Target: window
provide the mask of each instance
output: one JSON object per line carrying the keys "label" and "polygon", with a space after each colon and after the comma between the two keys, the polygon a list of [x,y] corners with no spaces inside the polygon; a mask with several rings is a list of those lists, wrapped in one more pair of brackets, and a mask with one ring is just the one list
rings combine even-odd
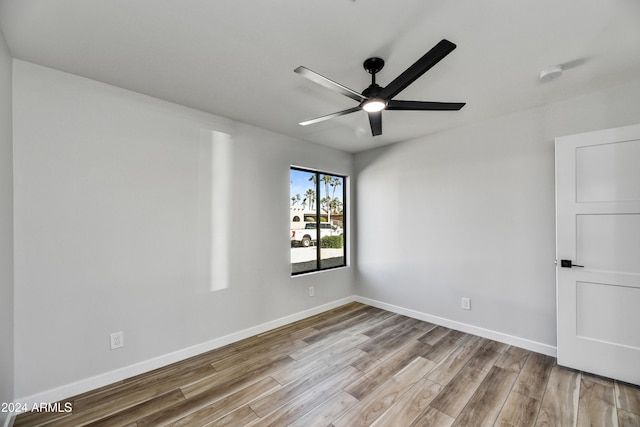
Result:
{"label": "window", "polygon": [[292,275],[346,266],[346,238],[345,205],[346,195],[345,177],[322,172],[308,170],[291,167],[290,172],[290,221],[291,261]]}

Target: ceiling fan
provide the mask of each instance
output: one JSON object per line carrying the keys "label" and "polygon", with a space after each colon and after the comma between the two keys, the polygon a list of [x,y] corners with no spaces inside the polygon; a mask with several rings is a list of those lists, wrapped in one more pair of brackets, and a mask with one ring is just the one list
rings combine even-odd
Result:
{"label": "ceiling fan", "polygon": [[361,110],[367,111],[373,137],[382,134],[382,110],[443,111],[456,111],[461,109],[466,103],[444,102],[435,102],[395,100],[393,98],[457,47],[455,44],[447,40],[443,39],[430,50],[385,87],[381,87],[376,83],[375,76],[384,66],[384,60],[375,56],[364,61],[363,66],[372,76],[372,83],[361,94],[327,78],[303,66],[298,67],[294,71],[306,78],[327,88],[342,94],[361,103],[356,107],[298,123],[303,126],[313,124]]}

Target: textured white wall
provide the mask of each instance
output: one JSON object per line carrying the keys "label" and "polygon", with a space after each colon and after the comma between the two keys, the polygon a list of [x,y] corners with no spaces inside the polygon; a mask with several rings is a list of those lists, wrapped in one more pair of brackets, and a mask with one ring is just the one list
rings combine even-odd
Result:
{"label": "textured white wall", "polygon": [[[356,154],[357,198],[358,295],[407,309],[553,347],[556,345],[554,140],[556,136],[640,123],[640,80],[632,83],[566,101],[481,122],[417,140]],[[461,297],[472,298],[472,311],[461,311]]]}
{"label": "textured white wall", "polygon": [[[11,402],[13,398],[14,375],[13,370],[13,228],[12,126],[12,58],[0,28],[0,343],[0,402]],[[8,414],[0,413],[0,425],[4,424],[4,419]]]}
{"label": "textured white wall", "polygon": [[[289,166],[295,164],[351,175],[353,155],[311,144],[85,79],[16,60],[14,70],[15,213],[15,275],[16,397],[28,396],[161,356],[353,295],[353,268],[291,279],[290,273],[288,232]],[[208,283],[201,278],[203,253],[227,246],[227,270],[213,276],[228,283]],[[206,148],[213,130],[229,133],[231,144],[220,150]],[[125,347],[116,351],[109,351],[109,333],[123,330]],[[202,219],[212,212],[229,222],[209,229]],[[225,245],[208,245],[202,234],[215,236],[224,226]],[[313,284],[317,295],[310,299],[307,288]],[[226,162],[205,160],[223,154]],[[222,164],[222,173],[209,170]],[[207,175],[215,181],[207,185]]]}

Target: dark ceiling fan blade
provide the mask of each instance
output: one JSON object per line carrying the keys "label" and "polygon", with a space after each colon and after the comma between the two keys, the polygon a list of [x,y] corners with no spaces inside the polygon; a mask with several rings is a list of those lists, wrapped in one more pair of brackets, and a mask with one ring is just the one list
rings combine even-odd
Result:
{"label": "dark ceiling fan blade", "polygon": [[443,39],[417,61],[402,73],[390,83],[381,91],[380,96],[388,100],[394,97],[423,74],[445,57],[456,48],[455,44],[445,39]]}
{"label": "dark ceiling fan blade", "polygon": [[337,117],[352,113],[360,110],[361,108],[359,106],[353,108],[334,113],[313,119],[305,121],[299,123],[299,125],[305,126],[313,124],[327,120]]}
{"label": "dark ceiling fan blade", "polygon": [[303,66],[299,66],[293,71],[308,79],[329,89],[337,92],[342,94],[356,101],[361,102],[367,99],[366,97],[355,91],[344,86],[321,75]]}
{"label": "dark ceiling fan blade", "polygon": [[390,100],[387,105],[387,110],[414,110],[437,111],[456,111],[461,109],[466,103],[446,102],[434,102],[412,101],[394,100]]}
{"label": "dark ceiling fan blade", "polygon": [[368,113],[371,128],[372,134],[372,136],[382,135],[382,112],[380,111],[378,112],[372,112]]}

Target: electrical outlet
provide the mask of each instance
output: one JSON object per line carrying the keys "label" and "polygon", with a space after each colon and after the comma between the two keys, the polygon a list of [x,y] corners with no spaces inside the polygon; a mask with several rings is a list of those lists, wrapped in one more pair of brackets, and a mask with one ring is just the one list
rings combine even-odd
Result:
{"label": "electrical outlet", "polygon": [[110,344],[111,350],[112,350],[123,347],[124,343],[123,336],[123,332],[118,332],[110,334]]}
{"label": "electrical outlet", "polygon": [[470,298],[465,298],[464,296],[461,300],[461,308],[465,310],[471,310],[471,302]]}
{"label": "electrical outlet", "polygon": [[310,297],[314,297],[315,295],[315,291],[314,286],[310,286],[309,289],[309,295]]}

